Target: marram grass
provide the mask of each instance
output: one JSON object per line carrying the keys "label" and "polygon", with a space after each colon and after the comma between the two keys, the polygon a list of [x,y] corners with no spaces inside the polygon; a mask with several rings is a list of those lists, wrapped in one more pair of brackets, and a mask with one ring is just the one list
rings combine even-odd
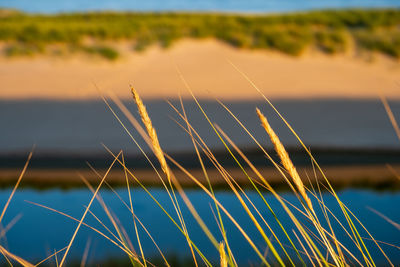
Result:
{"label": "marram grass", "polygon": [[[260,127],[265,128],[265,136],[273,144],[281,162],[274,162],[262,146],[231,111],[221,103],[227,111],[256,143],[286,181],[298,199],[298,203],[291,203],[284,199],[268,182],[268,177],[264,177],[240,149],[219,126],[214,125],[204,109],[194,96],[196,103],[227,150],[247,177],[263,204],[257,205],[229,172],[215,157],[205,141],[198,133],[194,125],[189,122],[182,101],[180,108],[172,106],[181,120],[177,122],[191,139],[207,181],[206,185],[167,154],[163,150],[150,117],[137,91],[131,88],[144,128],[131,117],[130,119],[142,134],[158,160],[158,164],[151,162],[156,174],[160,178],[174,208],[174,214],[167,211],[166,204],[159,202],[149,189],[141,183],[140,178],[135,176],[135,171],[126,167],[123,152],[116,154],[106,148],[114,160],[107,172],[103,175],[98,174],[100,182],[95,189],[83,179],[91,191],[93,195],[81,218],[74,218],[69,215],[40,204],[32,203],[62,215],[79,223],[66,246],[37,264],[30,263],[0,246],[0,251],[10,263],[16,262],[24,266],[35,266],[53,258],[59,259],[56,266],[67,266],[68,253],[81,227],[87,227],[102,236],[126,254],[133,266],[154,266],[151,259],[147,258],[142,243],[143,238],[150,238],[163,259],[158,265],[173,266],[157,244],[157,237],[153,235],[135,214],[130,189],[132,182],[137,184],[146,192],[184,237],[189,248],[194,266],[241,266],[236,259],[236,253],[241,253],[232,249],[232,239],[229,231],[225,224],[233,225],[243,238],[243,246],[247,246],[254,251],[255,261],[267,266],[377,266],[369,250],[380,251],[386,258],[389,265],[394,266],[378,243],[362,224],[340,199],[325,176],[326,184],[318,184],[317,188],[307,188],[292,162],[290,156],[263,114],[257,108],[254,118],[260,120]],[[264,244],[254,240],[254,235],[246,232],[245,227],[231,214],[214,193],[207,168],[202,163],[205,158],[212,162],[239,203],[238,209],[242,209],[261,237]],[[177,169],[181,171],[198,186],[198,190],[203,191],[214,204],[216,222],[220,233],[215,233],[197,212],[174,173]],[[129,236],[123,226],[119,223],[118,214],[113,214],[98,193],[103,184],[111,188],[132,215],[132,226],[135,231],[135,236]],[[218,260],[210,258],[210,252],[202,250],[190,236],[191,225],[187,223],[186,219],[182,212],[182,203],[177,200],[179,195],[182,199],[184,204],[199,225],[205,236],[210,240],[219,256]],[[107,175],[112,166],[118,164],[124,169],[129,198],[129,203],[125,202],[107,182]],[[95,200],[99,202],[112,223],[112,228],[108,228],[89,208]],[[325,204],[319,187],[326,187],[336,200],[340,211],[334,214]],[[354,243],[350,246],[345,246],[331,225],[340,224],[340,230]],[[85,217],[89,212],[105,229],[98,229],[84,222]],[[20,177],[1,214],[0,222],[16,189],[28,166],[30,155]],[[264,194],[271,194],[280,204],[279,208],[272,208]],[[289,229],[284,226],[282,212],[290,219],[292,225]],[[121,102],[113,97],[114,101],[129,119],[129,115]],[[373,246],[365,244],[361,232],[373,241]],[[309,151],[305,149],[315,163],[317,171],[323,172]],[[82,258],[81,267],[86,264],[86,256]],[[273,220],[267,220],[266,213],[272,215]],[[106,103],[116,117],[115,112],[105,99]],[[129,134],[128,127],[118,120]],[[150,160],[145,151],[141,148],[142,153]],[[170,163],[177,168],[169,168]],[[160,167],[163,173],[157,172]],[[264,248],[269,252],[267,257]],[[295,131],[290,127],[297,138]]]}

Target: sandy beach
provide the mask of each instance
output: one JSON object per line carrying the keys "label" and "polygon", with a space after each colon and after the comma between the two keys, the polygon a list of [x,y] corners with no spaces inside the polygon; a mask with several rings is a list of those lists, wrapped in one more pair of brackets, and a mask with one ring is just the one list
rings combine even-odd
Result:
{"label": "sandy beach", "polygon": [[100,58],[89,58],[83,55],[73,55],[66,57],[37,56],[30,58],[0,58],[0,99],[28,99],[37,98],[41,99],[74,100],[99,99],[99,93],[96,86],[103,92],[113,91],[121,98],[130,97],[129,84],[133,84],[144,98],[175,98],[180,94],[185,97],[190,97],[181,80],[175,66],[177,66],[197,97],[203,98],[240,99],[260,99],[259,95],[251,86],[232,66],[228,61],[232,62],[249,76],[252,81],[270,98],[375,98],[381,93],[390,98],[400,99],[400,62],[377,55],[368,58],[361,56],[354,56],[353,53],[331,56],[310,51],[299,57],[294,57],[273,52],[237,49],[213,40],[194,41],[189,39],[178,42],[168,49],[153,47],[141,53],[132,53],[127,45],[121,44],[120,50],[125,51],[122,58],[112,63]]}

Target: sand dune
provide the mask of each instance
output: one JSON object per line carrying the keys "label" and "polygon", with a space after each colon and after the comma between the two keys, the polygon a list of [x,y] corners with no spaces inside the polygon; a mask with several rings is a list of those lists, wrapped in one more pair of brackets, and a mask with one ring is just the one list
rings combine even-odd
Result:
{"label": "sand dune", "polygon": [[130,53],[114,63],[98,59],[89,59],[82,56],[73,56],[66,58],[57,58],[45,56],[39,56],[32,58],[0,58],[0,99],[27,99],[34,98],[57,99],[89,99],[98,98],[99,94],[94,85],[95,84],[103,91],[113,91],[121,97],[130,97],[128,85],[133,84],[144,98],[168,98],[177,97],[179,93],[185,96],[189,96],[175,69],[175,64],[177,65],[197,96],[205,98],[244,99],[260,98],[258,94],[228,62],[228,58],[250,77],[268,97],[275,98],[341,97],[348,98],[376,98],[380,91],[390,98],[400,98],[400,63],[377,56],[372,62],[348,55],[328,56],[315,53],[308,53],[300,58],[296,58],[276,53],[260,51],[239,50],[212,40],[197,41],[185,40],[179,42],[169,49],[165,50],[154,47],[142,53]]}

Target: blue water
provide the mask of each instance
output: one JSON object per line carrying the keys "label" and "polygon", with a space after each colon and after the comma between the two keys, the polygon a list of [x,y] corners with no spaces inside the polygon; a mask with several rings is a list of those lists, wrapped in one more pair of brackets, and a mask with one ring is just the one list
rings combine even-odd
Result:
{"label": "blue water", "polygon": [[338,8],[362,7],[366,8],[387,7],[400,7],[400,2],[396,0],[331,0],[327,1],[315,0],[300,1],[290,0],[249,0],[245,1],[241,0],[150,0],[143,1],[133,0],[120,0],[116,1],[110,0],[70,0],[66,1],[40,0],[0,0],[0,7],[14,8],[29,12],[51,13],[64,12],[98,10],[121,10],[144,11],[179,11],[183,10],[190,11],[212,11],[235,12],[283,12],[305,10],[315,9]]}
{"label": "blue water", "polygon": [[[79,189],[64,191],[57,189],[42,191],[31,189],[21,189],[15,194],[2,223],[4,227],[17,216],[21,217],[1,240],[1,244],[17,255],[34,262],[67,245],[73,233],[77,223],[63,216],[28,203],[25,200],[46,205],[75,217],[80,218],[91,197],[89,190]],[[383,241],[399,246],[400,231],[368,209],[370,207],[386,215],[395,222],[400,223],[398,208],[400,200],[400,192],[378,192],[370,190],[347,189],[339,192],[339,197],[350,208],[377,240]],[[191,255],[182,235],[168,218],[143,190],[135,189],[132,191],[134,211],[136,215],[143,223],[154,238],[164,254],[186,258]],[[72,247],[69,260],[80,259],[88,240],[90,240],[88,263],[112,257],[125,257],[123,252],[104,238],[83,225]],[[218,191],[215,195],[249,235],[261,250],[265,250],[265,243],[255,229],[233,194],[226,191]],[[223,217],[231,246],[239,265],[243,266],[251,263],[260,263],[243,237],[224,214]],[[123,225],[136,249],[138,248],[134,233],[131,214],[114,193],[107,189],[100,192],[105,202]],[[209,197],[199,190],[187,189],[187,193],[200,215],[219,241],[221,237],[211,209],[215,209]],[[186,208],[182,209],[192,239],[203,253],[211,260],[218,260],[217,252],[202,232]],[[276,224],[260,198],[253,190],[246,192],[274,230],[282,238]],[[139,231],[145,255],[150,258],[158,257],[158,252],[139,225]],[[265,197],[288,230],[293,227],[277,202],[271,195],[264,193]],[[166,209],[173,214],[173,209],[165,190],[153,188],[149,190]],[[325,203],[341,221],[345,222],[335,201],[328,193],[323,193]],[[386,245],[381,246],[396,266],[400,265],[400,250]],[[334,221],[332,224],[339,240],[354,252],[354,246]],[[365,240],[378,266],[386,265],[385,259],[371,242]],[[114,229],[97,202],[92,206],[91,211],[102,220],[109,229]],[[111,235],[88,213],[85,222],[107,234]],[[3,188],[0,192],[0,203],[4,204],[12,190]],[[289,193],[282,193],[283,197],[298,206],[294,196]],[[124,200],[128,201],[127,189],[116,190]],[[359,231],[363,237],[368,237],[364,231]],[[296,213],[303,222],[301,215]]]}

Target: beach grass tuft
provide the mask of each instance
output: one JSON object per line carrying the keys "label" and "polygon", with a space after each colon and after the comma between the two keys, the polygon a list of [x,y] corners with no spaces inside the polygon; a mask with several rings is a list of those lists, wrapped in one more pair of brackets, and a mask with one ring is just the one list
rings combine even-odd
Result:
{"label": "beach grass tuft", "polygon": [[[224,147],[251,184],[255,196],[251,197],[225,166],[219,162],[213,152],[188,118],[182,100],[180,109],[169,103],[178,116],[176,123],[187,133],[193,144],[207,182],[201,182],[200,177],[189,171],[172,157],[163,151],[155,128],[144,104],[136,89],[130,88],[145,131],[117,98],[112,99],[122,112],[140,133],[155,155],[161,169],[161,173],[134,137],[105,98],[106,104],[141,151],[163,184],[163,188],[170,198],[160,202],[135,174],[136,170],[127,167],[123,152],[115,153],[104,146],[113,159],[104,175],[99,174],[90,164],[89,168],[100,178],[97,187],[92,187],[82,175],[81,179],[91,191],[91,198],[80,218],[76,218],[47,206],[36,203],[32,204],[64,216],[78,223],[65,247],[38,263],[40,264],[55,256],[58,266],[66,266],[69,252],[81,228],[87,227],[118,247],[129,259],[131,266],[154,266],[142,244],[145,237],[150,239],[162,258],[160,265],[174,266],[162,252],[163,248],[157,245],[158,236],[153,236],[134,211],[135,207],[131,190],[131,183],[139,186],[160,209],[160,214],[164,214],[185,238],[194,266],[242,266],[243,262],[237,262],[237,256],[241,251],[234,250],[230,244],[237,241],[232,238],[232,229],[241,235],[242,245],[251,249],[255,253],[252,261],[267,266],[377,266],[370,251],[382,253],[390,266],[394,266],[380,244],[346,205],[342,202],[315,159],[291,126],[282,118],[289,128],[299,140],[315,165],[315,173],[319,170],[326,180],[316,182],[316,187],[304,184],[286,149],[262,112],[256,108],[256,114],[273,145],[282,165],[278,164],[238,118],[223,103],[219,102],[226,111],[227,116],[232,117],[271,162],[294,193],[295,200],[290,202],[277,192],[243,152],[219,126],[213,123],[211,117],[193,95],[198,108],[209,123],[210,130],[215,132]],[[196,185],[198,190],[209,199],[211,210],[215,218],[215,225],[201,217],[174,174],[177,170],[181,172]],[[234,209],[240,209],[247,217],[247,222],[239,221],[214,192],[208,173],[211,168],[216,170],[229,191],[238,201]],[[135,230],[135,236],[128,236],[126,230],[118,219],[118,214],[113,214],[99,194],[102,186],[107,186],[118,198],[132,217],[131,227]],[[125,201],[107,181],[107,176],[114,165],[119,165],[124,172],[129,201]],[[187,216],[192,216],[215,250],[210,252],[197,245],[190,235],[193,225],[187,223]],[[95,200],[98,201],[112,224],[113,228],[108,228],[90,208]],[[10,263],[17,262],[23,266],[36,266],[0,246],[0,252]],[[1,221],[15,192],[26,170],[32,154],[30,154],[23,170],[0,216]],[[336,207],[327,206],[320,188],[325,188],[326,192],[336,201]],[[98,229],[84,222],[87,215],[91,215],[104,228]],[[273,208],[266,197],[267,193],[280,204]],[[206,167],[203,163],[204,158],[212,163],[212,167]],[[87,261],[87,244],[81,266]],[[250,224],[254,228],[255,233],[246,232]],[[174,205],[172,211],[164,207],[168,204]],[[343,236],[351,245],[344,245]],[[189,85],[182,77],[184,83],[190,91]],[[266,97],[267,105],[274,107]],[[190,213],[181,212],[185,207]],[[57,255],[62,253],[59,264]],[[162,173],[167,177],[167,181],[162,177]],[[282,223],[289,219],[290,224]],[[256,205],[255,197],[260,200]],[[367,246],[366,239],[371,242]],[[281,116],[276,109],[276,115]],[[226,227],[227,223],[233,228]],[[216,254],[219,258],[211,257]],[[169,165],[177,167],[172,169]]]}

